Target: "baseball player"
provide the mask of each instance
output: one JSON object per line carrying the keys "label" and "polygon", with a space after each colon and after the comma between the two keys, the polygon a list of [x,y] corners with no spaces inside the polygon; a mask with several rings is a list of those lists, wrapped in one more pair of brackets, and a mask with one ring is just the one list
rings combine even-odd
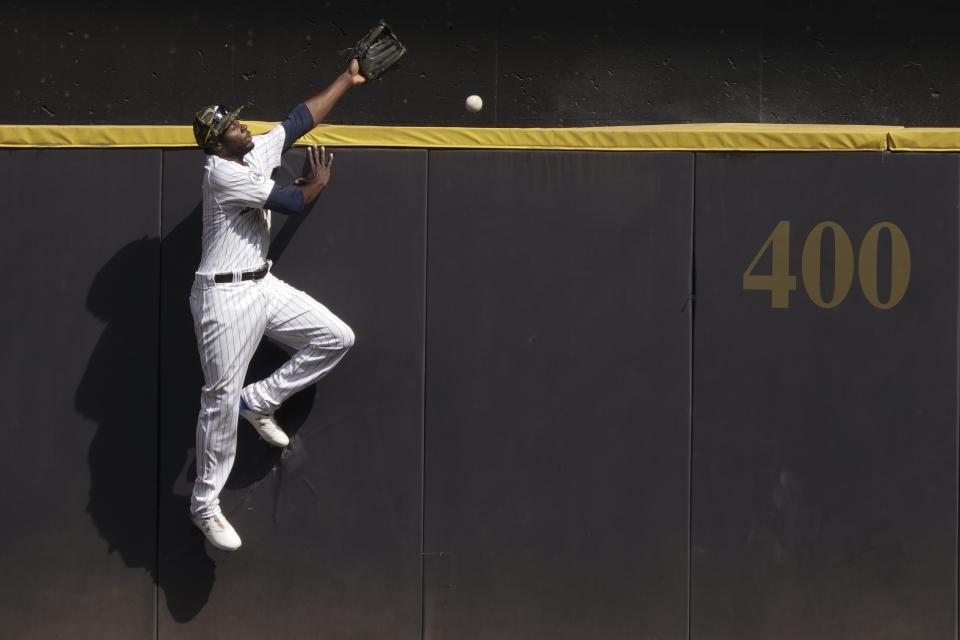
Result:
{"label": "baseball player", "polygon": [[[221,512],[218,497],[234,464],[238,418],[242,417],[271,445],[284,448],[290,441],[272,416],[287,398],[320,379],[336,365],[355,342],[351,328],[312,297],[273,276],[267,256],[272,212],[298,215],[309,208],[329,182],[334,156],[315,146],[307,148],[310,174],[283,188],[270,178],[291,144],[321,122],[338,100],[352,87],[365,82],[356,57],[328,88],[297,106],[281,124],[262,135],[252,136],[238,117],[239,110],[213,104],[197,112],[192,125],[197,143],[207,154],[202,181],[203,211],[202,256],[189,297],[204,377],[196,436],[197,475],[191,498],[190,516],[213,546],[225,550],[239,549],[242,540]],[[268,378],[242,386],[252,356],[263,335],[296,349],[294,355]]]}

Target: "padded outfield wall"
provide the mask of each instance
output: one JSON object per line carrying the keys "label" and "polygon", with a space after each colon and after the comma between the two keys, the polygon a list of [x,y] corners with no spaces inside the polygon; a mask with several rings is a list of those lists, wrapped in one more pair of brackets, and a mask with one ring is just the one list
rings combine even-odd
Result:
{"label": "padded outfield wall", "polygon": [[[324,143],[338,154],[334,180],[307,216],[275,218],[271,251],[276,274],[317,297],[355,328],[358,344],[325,381],[291,400],[278,416],[294,438],[284,453],[269,448],[241,424],[237,464],[224,495],[224,507],[245,541],[242,551],[228,555],[209,549],[187,518],[201,375],[187,298],[199,253],[201,152],[190,148],[187,128],[0,127],[0,179],[10,215],[0,246],[8,293],[1,380],[6,393],[0,503],[8,516],[0,538],[0,638],[162,638],[241,637],[339,638],[957,638],[958,270],[958,133],[889,127],[690,126],[555,130],[321,127],[302,141]],[[251,366],[250,377],[263,376],[287,357],[280,348],[264,343]],[[295,147],[275,177],[287,184],[303,170],[304,151]]]}

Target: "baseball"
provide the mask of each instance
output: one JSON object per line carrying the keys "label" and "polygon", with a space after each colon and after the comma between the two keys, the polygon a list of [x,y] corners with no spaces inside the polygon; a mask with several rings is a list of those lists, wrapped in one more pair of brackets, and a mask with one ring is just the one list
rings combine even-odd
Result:
{"label": "baseball", "polygon": [[477,113],[482,109],[483,103],[482,99],[477,95],[471,95],[466,98],[465,106],[466,104],[466,109],[472,113]]}

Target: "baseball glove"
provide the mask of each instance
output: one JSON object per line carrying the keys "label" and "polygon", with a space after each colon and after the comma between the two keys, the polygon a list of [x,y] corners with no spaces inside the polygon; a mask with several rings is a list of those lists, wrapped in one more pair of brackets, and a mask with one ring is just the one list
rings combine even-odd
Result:
{"label": "baseball glove", "polygon": [[390,28],[384,21],[380,20],[349,52],[349,57],[358,59],[361,73],[367,79],[375,79],[380,77],[400,60],[407,50]]}

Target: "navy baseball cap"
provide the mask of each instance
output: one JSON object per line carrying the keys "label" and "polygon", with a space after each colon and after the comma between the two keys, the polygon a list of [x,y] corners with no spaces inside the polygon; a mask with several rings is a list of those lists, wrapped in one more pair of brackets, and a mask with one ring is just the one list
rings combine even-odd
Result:
{"label": "navy baseball cap", "polygon": [[244,106],[233,109],[224,105],[208,105],[195,114],[193,125],[193,131],[197,144],[202,147],[225,132]]}

